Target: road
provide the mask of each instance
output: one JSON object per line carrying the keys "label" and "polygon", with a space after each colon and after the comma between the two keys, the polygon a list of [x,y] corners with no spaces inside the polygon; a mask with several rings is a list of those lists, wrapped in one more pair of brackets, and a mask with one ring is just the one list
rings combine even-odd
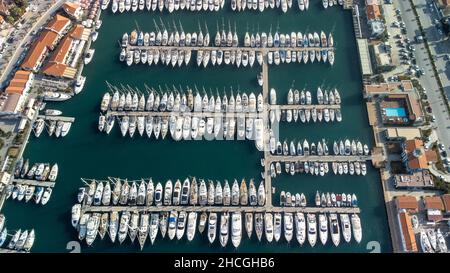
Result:
{"label": "road", "polygon": [[[429,102],[435,116],[436,120],[434,125],[437,127],[436,131],[441,142],[448,148],[450,147],[450,117],[445,104],[445,100],[442,96],[440,92],[437,80],[434,75],[429,57],[423,42],[415,45],[416,50],[415,51],[417,63],[419,67],[423,68],[426,74],[420,78],[421,85],[426,89]],[[419,26],[411,7],[409,0],[396,0],[394,2],[395,6],[401,10],[403,20],[405,23],[407,31],[407,37],[414,42],[415,35],[420,34]],[[438,35],[436,28],[432,29],[425,27],[426,31],[426,35],[431,41],[436,40],[436,35]],[[419,5],[426,5],[426,0],[415,0],[413,1]],[[427,15],[423,15],[423,17],[428,17]],[[429,46],[433,46],[433,42],[432,44]]]}
{"label": "road", "polygon": [[[21,39],[17,45],[11,57],[5,67],[0,76],[0,87],[4,86],[5,82],[7,82],[11,74],[17,66],[17,63],[27,47],[23,46],[29,43],[35,38],[31,35],[34,31],[38,31],[41,26],[47,22],[50,17],[66,0],[60,0],[56,1],[52,0],[51,1],[47,0],[48,1],[39,1],[40,3],[36,5],[38,5],[37,10],[44,9],[45,6],[45,12],[34,24],[25,34],[21,33],[16,33],[19,35],[18,39]],[[27,19],[32,21],[32,18],[24,18],[25,20],[24,26],[28,23]],[[52,5],[49,9],[48,7],[49,2]],[[19,36],[24,35],[21,37]]]}

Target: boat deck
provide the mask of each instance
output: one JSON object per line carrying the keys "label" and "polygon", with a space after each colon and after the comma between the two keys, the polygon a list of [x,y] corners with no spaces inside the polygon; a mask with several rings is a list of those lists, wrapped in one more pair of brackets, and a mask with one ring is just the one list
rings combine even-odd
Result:
{"label": "boat deck", "polygon": [[26,185],[38,186],[47,187],[53,187],[55,186],[55,182],[47,181],[29,180],[25,179],[13,179],[13,181],[12,182],[17,184]]}

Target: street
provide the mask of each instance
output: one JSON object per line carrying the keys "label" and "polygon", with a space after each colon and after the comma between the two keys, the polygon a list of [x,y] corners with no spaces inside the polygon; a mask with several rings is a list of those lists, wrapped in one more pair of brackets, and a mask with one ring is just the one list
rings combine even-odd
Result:
{"label": "street", "polygon": [[[426,49],[424,43],[420,43],[415,46],[415,53],[418,66],[424,69],[426,75],[420,76],[420,82],[425,89],[427,93],[429,103],[436,118],[435,124],[437,128],[437,133],[439,138],[446,148],[450,148],[450,117],[445,104],[445,98],[443,98],[439,89],[438,83],[434,75],[429,57]],[[396,0],[394,2],[396,7],[400,9],[402,14],[403,19],[406,25],[407,33],[407,37],[413,42],[416,35],[420,34],[419,26],[415,18],[415,16],[410,4],[409,0]],[[432,26],[433,22],[429,15],[422,14],[421,22],[424,21],[428,21],[429,26],[424,25],[426,32],[426,36],[431,42],[430,47],[434,48],[437,38],[439,34],[434,26]],[[426,5],[426,0],[415,0],[413,1],[419,5]],[[450,88],[450,83],[443,82],[443,84]]]}

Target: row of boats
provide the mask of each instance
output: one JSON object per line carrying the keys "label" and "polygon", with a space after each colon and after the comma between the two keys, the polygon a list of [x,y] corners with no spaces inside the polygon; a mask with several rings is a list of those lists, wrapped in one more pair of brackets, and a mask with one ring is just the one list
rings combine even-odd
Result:
{"label": "row of boats", "polygon": [[[319,86],[316,93],[317,101],[318,105],[337,105],[341,104],[341,99],[339,91],[336,88],[328,90],[323,89]],[[290,88],[287,95],[287,105],[312,105],[312,96],[310,90],[301,90]],[[273,89],[275,93],[273,102],[271,99],[271,104],[276,104],[276,93],[275,89]]]}
{"label": "row of boats", "polygon": [[[341,193],[336,194],[332,192],[331,195],[328,191],[327,193],[317,191],[315,197],[315,203],[316,207],[357,207],[358,203],[357,198],[355,194],[345,193],[339,194]],[[307,207],[307,201],[305,196],[303,193],[299,194],[300,193],[291,194],[290,192],[280,191],[280,206],[285,207]]]}
{"label": "row of boats", "polygon": [[[146,9],[148,11],[154,11],[159,10],[161,13],[164,9],[170,13],[174,11],[182,10],[187,11],[217,11],[223,8],[226,0],[112,0],[112,6],[111,8],[113,13],[119,12],[120,13],[127,12],[132,11],[130,12],[142,11]],[[107,8],[110,1],[108,0],[103,0],[104,3],[102,7]]]}
{"label": "row of boats", "polygon": [[12,198],[12,200],[22,201],[23,199],[27,203],[32,199],[34,200],[35,204],[39,204],[46,205],[50,199],[52,192],[52,187],[37,186],[24,184],[9,184],[6,188],[5,195],[7,199]]}
{"label": "row of boats", "polygon": [[[296,146],[294,141],[290,141],[289,146],[287,141],[283,141],[283,145],[278,139],[278,141],[272,136],[269,141],[270,149],[271,154],[275,155],[294,156],[306,156],[311,155],[326,156],[331,154],[326,140],[324,139],[316,143],[314,142],[309,143],[306,139],[303,141],[298,141]],[[367,144],[363,144],[358,140],[352,140],[347,139],[343,140],[334,141],[333,146],[333,155],[350,156],[356,156],[369,155],[370,152]]]}
{"label": "row of boats", "polygon": [[[323,176],[329,173],[330,169],[329,162],[307,161],[297,161],[295,162],[285,162],[285,171],[287,174],[294,175],[299,173],[304,174],[302,173],[309,174],[319,176]],[[350,162],[331,162],[331,169],[335,175],[342,175],[346,174],[353,175],[361,175],[365,176],[367,173],[367,166],[365,162],[361,162],[357,161],[353,162],[349,161]],[[270,176],[274,178],[282,174],[282,168],[280,162],[275,162],[270,164]]]}
{"label": "row of boats", "polygon": [[[19,251],[30,251],[34,243],[35,239],[35,233],[34,229],[30,230],[31,231],[18,229],[12,236],[7,245],[8,249]],[[6,242],[9,235],[6,226],[6,217],[2,214],[0,214],[0,248],[4,246]]]}
{"label": "row of boats", "polygon": [[438,252],[443,253],[447,253],[448,249],[446,243],[445,238],[440,229],[434,230],[436,229],[430,228],[429,229],[423,230],[420,231],[420,241],[423,253],[433,253]]}
{"label": "row of boats", "polygon": [[53,136],[53,135],[58,138],[63,137],[65,137],[69,132],[71,128],[72,124],[72,122],[64,121],[60,120],[56,121],[57,120],[51,120],[47,122],[42,118],[37,118],[33,124],[32,129],[36,137],[40,137],[45,128],[48,133],[49,136]]}
{"label": "row of boats", "polygon": [[57,178],[59,171],[58,164],[56,163],[52,165],[48,163],[36,163],[32,165],[30,164],[28,158],[24,161],[21,157],[17,162],[15,167],[14,174],[14,178],[19,178],[33,180],[44,181],[49,180],[47,181],[55,182]]}
{"label": "row of boats", "polygon": [[[121,40],[121,47],[124,48],[131,46],[131,48],[142,47],[164,46],[173,47],[189,47],[193,48],[202,47],[210,47],[210,45],[217,47],[231,47],[236,48],[240,47],[238,33],[235,26],[232,32],[230,22],[228,33],[223,26],[220,32],[218,24],[217,31],[213,41],[211,40],[207,25],[205,23],[206,32],[204,35],[199,22],[199,32],[185,33],[181,24],[180,25],[181,32],[179,32],[174,22],[173,24],[175,31],[168,32],[161,20],[162,32],[154,20],[156,31],[148,32],[139,31],[135,29],[130,34],[124,33]],[[251,33],[247,31],[244,35],[243,46],[251,48],[286,48],[293,49],[297,48],[328,49],[332,50],[334,45],[334,39],[330,32],[327,36],[324,31],[303,33],[301,32],[281,33],[277,31],[273,34],[271,29],[268,33],[262,32]]]}
{"label": "row of boats", "polygon": [[305,245],[306,239],[313,248],[319,239],[322,244],[326,246],[329,236],[335,246],[339,246],[341,239],[341,233],[345,242],[349,243],[353,237],[358,244],[362,240],[362,228],[360,219],[357,214],[339,214],[332,213],[328,214],[322,213],[317,216],[311,213],[305,215],[301,212],[292,213],[288,212],[281,213],[277,212],[254,213],[228,212],[219,213],[213,212],[204,212],[200,214],[196,212],[179,211],[147,213],[124,211],[120,213],[116,211],[101,213],[82,213],[77,203],[72,209],[72,224],[78,231],[79,240],[86,240],[87,245],[92,245],[98,235],[103,240],[108,232],[111,242],[118,241],[122,243],[129,237],[132,242],[138,240],[141,250],[145,245],[148,236],[153,245],[159,233],[163,239],[167,235],[171,241],[176,237],[178,241],[186,237],[189,242],[194,239],[197,228],[200,233],[206,232],[208,240],[212,245],[217,237],[223,247],[226,247],[230,239],[233,247],[238,248],[243,238],[244,229],[250,239],[254,232],[260,242],[264,232],[267,242],[280,241],[282,233],[289,244],[295,236],[300,245]]}
{"label": "row of boats", "polygon": [[[191,59],[192,51],[174,48],[170,49],[142,49],[136,48],[133,50],[123,48],[118,58],[122,62],[126,62],[127,66],[141,64],[156,65],[160,64],[175,67],[181,67],[183,64],[188,66]],[[206,68],[210,62],[212,66],[229,65],[234,65],[237,67],[253,67],[256,59],[256,64],[263,65],[263,52],[255,50],[219,50],[197,50],[196,62],[197,66]],[[328,62],[332,65],[334,64],[334,53],[330,50],[305,50],[301,51],[285,50],[280,50],[276,51],[268,51],[267,60],[269,65],[278,65],[281,63],[301,63],[302,59],[305,64],[309,62],[314,63],[314,61],[326,63],[328,55]]]}
{"label": "row of boats", "polygon": [[[176,141],[185,140],[226,140],[254,140],[258,150],[263,150],[264,141],[263,130],[263,118],[242,117],[238,118],[228,117],[209,117],[205,118],[196,116],[185,115],[181,116],[172,115],[169,117],[161,117],[126,115],[119,119],[121,133],[123,137],[127,136],[133,137],[137,131],[140,136],[146,134],[150,139],[153,135],[157,139],[165,139],[169,132],[172,139]],[[105,118],[100,117],[99,124],[99,130],[104,131],[108,134],[114,126],[114,118],[111,116]]]}
{"label": "row of boats", "polygon": [[336,121],[337,122],[342,122],[342,113],[340,108],[320,108],[312,107],[310,110],[309,108],[303,109],[293,109],[281,110],[278,108],[269,111],[269,115],[270,121],[272,125],[281,121],[290,123],[292,122],[296,123],[297,122],[305,123],[314,122],[314,123],[323,121],[327,123]]}
{"label": "row of boats", "polygon": [[341,7],[344,3],[344,0],[322,0],[322,5],[326,10],[329,7],[331,7],[337,4],[339,4]]}
{"label": "row of boats", "polygon": [[222,113],[251,113],[263,111],[263,95],[259,92],[252,92],[248,93],[238,91],[236,97],[232,90],[229,98],[225,92],[221,98],[217,90],[215,97],[211,91],[209,95],[203,88],[203,97],[197,89],[194,96],[193,90],[189,88],[187,92],[171,91],[157,91],[153,89],[148,89],[146,95],[138,91],[133,91],[121,92],[117,90],[112,93],[106,92],[103,96],[101,102],[100,109],[103,113],[109,109],[113,111],[130,111],[147,112],[151,111],[158,112],[199,112]]}
{"label": "row of boats", "polygon": [[223,184],[217,180],[215,184],[212,180],[206,181],[201,178],[198,183],[196,178],[187,178],[182,182],[178,179],[174,184],[170,179],[164,184],[159,182],[155,185],[151,179],[138,181],[128,182],[127,180],[115,179],[111,184],[109,180],[104,183],[96,180],[92,180],[87,187],[83,187],[79,189],[78,198],[78,202],[86,205],[103,206],[117,205],[160,206],[176,206],[197,205],[204,206],[208,205],[239,206],[263,206],[266,202],[266,193],[263,180],[257,188],[252,178],[247,187],[247,183],[244,178],[240,183],[235,179],[231,186],[226,179]]}
{"label": "row of boats", "polygon": [[[266,9],[272,9],[277,8],[281,9],[284,14],[292,7],[294,0],[231,0],[231,9],[234,11],[245,11],[246,9],[253,10],[258,10],[262,12]],[[308,10],[309,6],[309,0],[298,0],[297,3],[299,10],[302,11]]]}
{"label": "row of boats", "polygon": [[[225,0],[112,0],[111,9],[113,13],[119,12],[120,13],[132,11],[133,12],[146,10],[149,11],[155,11],[159,10],[161,12],[166,10],[170,13],[180,10],[191,11],[218,11],[224,8]],[[293,6],[293,0],[231,0],[231,9],[234,11],[257,10],[262,12],[266,9],[280,8],[284,14]],[[309,6],[309,0],[298,0],[297,5],[300,11],[308,10]],[[111,0],[102,0],[102,9],[107,9]],[[332,0],[329,0],[332,6]],[[343,0],[339,0],[340,4]]]}

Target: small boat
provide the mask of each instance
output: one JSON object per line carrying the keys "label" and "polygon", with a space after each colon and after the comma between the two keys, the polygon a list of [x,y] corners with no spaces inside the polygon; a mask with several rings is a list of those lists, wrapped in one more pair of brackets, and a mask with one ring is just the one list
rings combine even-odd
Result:
{"label": "small boat", "polygon": [[213,212],[212,211],[209,215],[208,224],[208,239],[211,244],[215,241],[216,236],[217,220],[217,213]]}
{"label": "small boat", "polygon": [[250,239],[253,232],[253,213],[245,213],[245,228],[248,236]]}
{"label": "small boat", "polygon": [[303,245],[306,239],[306,224],[304,214],[300,212],[297,212],[295,215],[296,236],[298,242],[301,245]]}
{"label": "small boat", "polygon": [[348,214],[340,214],[340,219],[342,228],[342,232],[344,239],[347,243],[349,243],[351,239],[351,227],[350,220]]}
{"label": "small boat", "polygon": [[202,212],[202,214],[200,216],[199,224],[198,229],[200,233],[203,233],[204,230],[208,219],[208,214],[206,212]]}
{"label": "small boat", "polygon": [[179,214],[177,223],[176,234],[177,239],[180,240],[183,236],[185,232],[185,228],[187,219],[187,214],[185,211],[181,211]]}
{"label": "small boat", "polygon": [[264,218],[265,234],[266,238],[269,243],[273,241],[274,234],[273,225],[273,217],[272,213],[265,213]]}
{"label": "small boat", "polygon": [[149,215],[146,213],[142,213],[144,214],[141,214],[139,227],[138,232],[138,239],[141,250],[143,249],[146,239],[148,235],[149,223]]}
{"label": "small boat", "polygon": [[231,237],[233,246],[236,248],[240,245],[242,234],[242,220],[241,218],[242,216],[240,212],[235,212],[232,214],[231,227]]}
{"label": "small boat", "polygon": [[197,213],[195,212],[189,212],[188,216],[187,227],[187,237],[188,241],[192,241],[195,235],[197,223]]}
{"label": "small boat", "polygon": [[282,225],[282,220],[281,213],[274,213],[274,238],[277,243],[281,237]]}
{"label": "small boat", "polygon": [[294,223],[293,222],[293,214],[291,213],[284,213],[284,232],[285,238],[288,243],[292,240],[293,234]]}
{"label": "small boat", "polygon": [[362,231],[361,222],[359,216],[356,214],[352,214],[351,218],[351,222],[353,233],[353,235],[357,243],[360,243],[362,238]]}
{"label": "small boat", "polygon": [[325,214],[319,214],[319,236],[321,241],[323,245],[326,245],[326,243],[328,239],[328,222],[327,218]]}
{"label": "small boat", "polygon": [[307,214],[307,220],[308,238],[309,244],[313,247],[315,246],[317,239],[317,227],[316,216],[313,214]]}
{"label": "small boat", "polygon": [[333,213],[329,215],[329,218],[330,232],[333,244],[337,247],[339,245],[340,241],[340,229],[338,221],[337,214]]}
{"label": "small boat", "polygon": [[229,236],[229,214],[228,212],[224,212],[221,216],[220,221],[220,242],[222,247],[225,247],[227,244]]}

